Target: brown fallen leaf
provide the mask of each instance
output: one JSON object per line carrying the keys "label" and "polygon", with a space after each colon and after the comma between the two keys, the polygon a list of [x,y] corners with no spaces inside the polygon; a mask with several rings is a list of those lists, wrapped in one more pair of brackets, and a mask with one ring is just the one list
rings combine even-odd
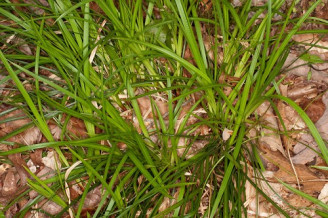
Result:
{"label": "brown fallen leaf", "polygon": [[38,202],[39,209],[40,208],[46,212],[51,215],[56,215],[60,212],[61,212],[63,208],[59,205],[52,201],[47,199],[42,200],[39,204]]}
{"label": "brown fallen leaf", "polygon": [[96,210],[97,208],[97,204],[98,206],[100,202],[102,197],[102,185],[100,185],[88,193],[86,197],[83,205],[83,209],[88,210]]}
{"label": "brown fallen leaf", "polygon": [[316,123],[323,115],[326,109],[326,107],[322,100],[322,98],[319,98],[318,100],[312,101],[308,99],[303,99],[305,100],[300,103],[300,106],[306,113],[309,117],[313,123]]}
{"label": "brown fallen leaf", "polygon": [[14,173],[11,171],[9,171],[6,176],[4,180],[2,190],[1,192],[2,196],[9,196],[14,194],[17,190],[17,182]]}
{"label": "brown fallen leaf", "polygon": [[[294,169],[291,165],[289,161],[278,152],[275,152],[266,150],[266,152],[261,155],[263,158],[277,166],[280,169],[274,173],[274,177],[268,180],[272,181],[270,182],[274,182],[278,181],[274,178],[277,178],[287,183],[293,184],[297,184],[299,181],[302,186],[303,184],[302,191],[310,195],[314,195],[320,192],[325,183],[319,180],[321,179],[311,171],[304,165],[298,164],[294,164]],[[297,172],[295,176],[294,170]]]}
{"label": "brown fallen leaf", "polygon": [[37,150],[33,150],[35,151],[30,153],[30,157],[33,162],[35,166],[40,167],[42,167],[44,165],[42,161],[42,149],[35,149]]}
{"label": "brown fallen leaf", "polygon": [[8,155],[9,160],[12,162],[18,173],[20,178],[20,185],[23,186],[27,183],[27,178],[31,177],[30,176],[29,173],[24,169],[29,167],[27,165],[26,163],[22,158],[20,153],[15,153],[17,154]]}
{"label": "brown fallen leaf", "polygon": [[[74,139],[78,138],[79,139],[87,138],[88,136],[84,121],[78,118],[74,117],[70,117],[66,127],[66,130],[69,136]],[[61,137],[62,130],[57,124],[54,120],[49,120],[48,123],[49,128],[55,140],[60,140],[60,135]],[[67,114],[63,114],[61,122],[61,124],[64,124]]]}
{"label": "brown fallen leaf", "polygon": [[[143,96],[145,97],[138,98],[137,101],[139,105],[142,115],[145,118],[153,118],[154,116],[152,110],[151,102],[148,96]],[[163,100],[155,99],[154,101],[158,108],[162,116],[164,116],[168,111],[168,106],[167,102],[161,101]],[[156,112],[155,113],[156,115]]]}

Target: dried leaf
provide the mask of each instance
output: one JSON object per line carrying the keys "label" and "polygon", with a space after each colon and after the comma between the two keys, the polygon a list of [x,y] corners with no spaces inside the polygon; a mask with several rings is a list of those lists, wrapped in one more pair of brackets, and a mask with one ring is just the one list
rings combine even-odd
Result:
{"label": "dried leaf", "polygon": [[96,209],[96,206],[100,203],[102,195],[101,191],[102,189],[102,185],[100,185],[88,193],[85,199],[83,207],[85,209],[89,208],[92,209]]}
{"label": "dried leaf", "polygon": [[328,46],[328,42],[321,40],[320,41],[320,36],[316,34],[297,34],[292,37],[293,40],[297,42],[310,44],[314,44],[317,46],[305,45],[301,44],[306,48],[304,49],[308,49],[311,51],[316,51],[320,53],[323,53],[328,52],[328,49],[326,49]]}
{"label": "dried leaf", "polygon": [[49,151],[51,152],[48,152],[47,156],[42,158],[42,162],[45,166],[50,168],[54,170],[55,171],[59,169],[61,169],[61,164],[58,157],[57,153],[53,151]]}
{"label": "dried leaf", "polygon": [[25,161],[21,158],[21,154],[19,153],[15,153],[17,154],[8,155],[9,160],[13,163],[20,177],[20,183],[21,185],[25,185],[27,183],[27,179],[30,175],[29,174],[25,169],[24,167],[28,168],[28,167]]}
{"label": "dried leaf", "polygon": [[56,215],[60,212],[61,212],[63,208],[59,205],[54,202],[47,199],[45,199],[38,204],[38,205],[42,205],[41,208],[43,210],[48,213],[52,215]]}
{"label": "dried leaf", "polygon": [[6,176],[4,180],[4,181],[1,193],[4,196],[10,196],[14,194],[17,190],[17,182],[14,173],[11,171],[9,171]]}
{"label": "dried leaf", "polygon": [[[151,102],[148,96],[143,96],[145,97],[138,98],[137,101],[139,105],[142,115],[145,118],[153,118],[152,108],[151,106]],[[168,111],[168,107],[167,102],[162,101],[158,99],[154,100],[154,101],[158,108],[162,116],[164,116]]]}
{"label": "dried leaf", "polygon": [[326,204],[328,203],[328,183],[326,183],[322,189],[318,197],[319,200]]}
{"label": "dried leaf", "polygon": [[231,136],[233,132],[233,131],[226,128],[225,128],[222,133],[222,137],[224,141],[227,141]]}
{"label": "dried leaf", "polygon": [[[262,155],[263,158],[277,166],[279,169],[278,171],[274,172],[274,176],[279,179],[287,183],[293,184],[297,184],[298,180],[303,186],[302,191],[309,194],[314,194],[320,192],[320,191],[324,185],[324,182],[321,182],[319,177],[317,176],[304,165],[294,164],[294,169],[291,165],[289,161],[278,152],[268,151]],[[273,178],[269,180],[276,183],[276,179]],[[297,171],[295,176],[294,170]]]}
{"label": "dried leaf", "polygon": [[268,126],[270,128],[264,128],[263,126],[262,131],[263,135],[259,138],[259,143],[264,145],[268,147],[273,151],[279,151],[284,155],[286,154],[285,153],[281,140],[280,136],[277,133],[278,128],[279,130],[277,118],[274,114],[269,102],[265,101],[258,107],[256,111],[264,122],[264,125]]}

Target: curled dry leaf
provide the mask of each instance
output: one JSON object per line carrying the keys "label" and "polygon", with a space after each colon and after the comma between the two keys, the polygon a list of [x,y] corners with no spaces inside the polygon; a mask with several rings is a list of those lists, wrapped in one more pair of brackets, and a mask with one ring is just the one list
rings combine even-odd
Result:
{"label": "curled dry leaf", "polygon": [[42,162],[45,166],[50,168],[55,171],[59,169],[61,169],[61,161],[60,163],[59,158],[57,154],[57,153],[53,152],[55,151],[51,151],[49,152],[48,152],[47,156],[42,158]]}
{"label": "curled dry leaf", "polygon": [[225,127],[222,133],[222,139],[225,141],[227,141],[231,136],[233,132],[233,131],[226,128]]}

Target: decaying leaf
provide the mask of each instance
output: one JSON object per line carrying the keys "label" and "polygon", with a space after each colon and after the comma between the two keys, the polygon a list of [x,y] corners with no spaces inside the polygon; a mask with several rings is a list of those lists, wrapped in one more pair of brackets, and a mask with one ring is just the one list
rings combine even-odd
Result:
{"label": "decaying leaf", "polygon": [[318,99],[314,101],[306,100],[300,103],[301,108],[304,109],[307,114],[313,123],[316,123],[323,115],[326,109],[326,107],[323,102],[321,98]]}

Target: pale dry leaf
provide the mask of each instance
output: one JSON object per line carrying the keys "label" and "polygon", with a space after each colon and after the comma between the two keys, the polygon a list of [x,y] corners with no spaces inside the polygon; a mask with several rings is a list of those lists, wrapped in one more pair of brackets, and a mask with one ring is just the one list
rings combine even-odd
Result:
{"label": "pale dry leaf", "polygon": [[305,84],[301,86],[296,86],[295,88],[291,89],[288,90],[288,97],[292,99],[296,99],[310,94],[317,93],[317,89],[315,85],[316,84],[311,83],[309,84]]}
{"label": "pale dry leaf", "polygon": [[328,83],[328,74],[324,71],[319,71],[314,69],[309,66],[308,62],[299,58],[296,53],[290,52],[283,66],[284,72],[287,72],[288,75],[294,75],[301,76],[307,78],[307,77],[310,71],[311,73],[311,79],[315,81]]}
{"label": "pale dry leaf", "polygon": [[233,132],[233,131],[226,128],[225,127],[222,133],[222,139],[225,141],[227,141],[231,136]]}
{"label": "pale dry leaf", "polygon": [[[137,101],[139,105],[141,113],[144,118],[153,118],[154,116],[152,112],[151,102],[148,96],[143,96],[145,97],[138,98]],[[158,100],[158,98],[157,97],[154,101],[158,108],[162,116],[164,116],[168,111],[168,106],[167,102],[161,101],[163,100]]]}
{"label": "pale dry leaf", "polygon": [[4,163],[0,165],[0,176],[1,176],[9,169],[10,169],[11,166],[8,164]]}
{"label": "pale dry leaf", "polygon": [[328,183],[326,183],[320,192],[319,197],[318,195],[318,200],[319,200],[326,204],[328,203]]}
{"label": "pale dry leaf", "polygon": [[161,212],[173,205],[177,202],[177,200],[179,193],[180,189],[178,187],[178,189],[174,194],[172,199],[168,198],[169,197],[164,197],[164,198],[160,206],[158,211]]}
{"label": "pale dry leaf", "polygon": [[51,152],[48,152],[47,156],[42,158],[42,162],[45,166],[50,168],[55,171],[58,169],[61,169],[61,164],[58,157],[57,153],[53,151],[49,151]]}
{"label": "pale dry leaf", "polygon": [[32,160],[30,159],[27,163],[27,165],[29,169],[32,173],[36,173],[37,169],[37,168],[34,164]]}

